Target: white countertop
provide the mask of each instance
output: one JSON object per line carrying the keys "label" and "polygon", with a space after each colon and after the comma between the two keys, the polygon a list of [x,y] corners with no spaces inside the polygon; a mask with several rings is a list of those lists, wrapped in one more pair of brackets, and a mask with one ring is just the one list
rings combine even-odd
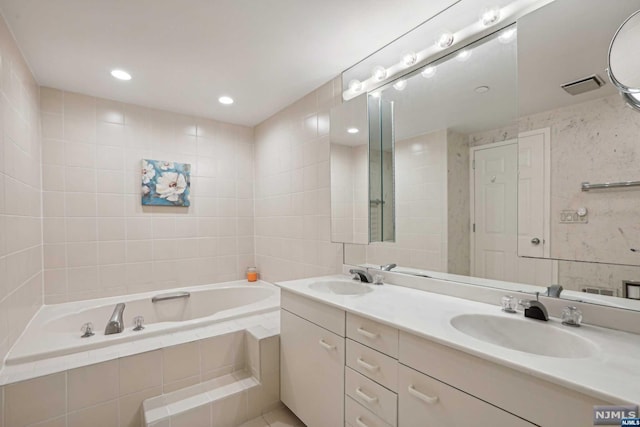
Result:
{"label": "white countertop", "polygon": [[[361,284],[371,288],[371,292],[358,295],[342,295],[309,289],[309,285],[316,281],[332,279],[351,279],[344,274],[276,283],[283,289],[385,324],[438,343],[525,373],[614,404],[640,404],[640,335],[583,324],[581,328],[573,328],[562,325],[559,319],[552,318],[543,325],[569,332],[589,340],[599,348],[594,355],[586,358],[562,358],[536,355],[506,348],[476,339],[457,330],[450,323],[450,319],[460,314],[485,314],[510,318],[523,316],[522,312],[515,314],[502,313],[499,306],[388,284],[381,286]],[[540,322],[533,319],[526,319],[532,322]]]}

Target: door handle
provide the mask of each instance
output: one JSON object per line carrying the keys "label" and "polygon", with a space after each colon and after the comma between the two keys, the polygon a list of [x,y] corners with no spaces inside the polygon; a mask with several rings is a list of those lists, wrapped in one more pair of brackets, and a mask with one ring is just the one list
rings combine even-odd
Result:
{"label": "door handle", "polygon": [[324,348],[329,351],[335,350],[336,348],[336,347],[327,343],[324,339],[320,339],[319,342],[320,345]]}
{"label": "door handle", "polygon": [[541,244],[540,243],[540,239],[536,237],[536,238],[531,239],[531,243],[535,245]]}
{"label": "door handle", "polygon": [[372,404],[378,401],[378,398],[374,396],[370,396],[364,392],[362,390],[359,386],[357,389],[356,387],[355,393],[361,398],[367,402],[367,403]]}

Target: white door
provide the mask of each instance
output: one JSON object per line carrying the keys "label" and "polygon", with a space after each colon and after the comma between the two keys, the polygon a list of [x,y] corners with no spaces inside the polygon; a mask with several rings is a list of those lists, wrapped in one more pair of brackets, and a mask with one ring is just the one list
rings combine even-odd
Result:
{"label": "white door", "polygon": [[516,281],[517,277],[517,176],[518,146],[515,140],[511,143],[474,150],[474,196],[475,244],[473,272],[475,276],[492,279],[510,281]]}
{"label": "white door", "polygon": [[550,257],[549,236],[550,232],[549,197],[550,193],[548,167],[549,162],[547,158],[550,152],[550,132],[548,128],[519,134],[518,149],[519,176],[518,181],[518,255],[522,257]]}
{"label": "white door", "polygon": [[[528,242],[526,246],[548,250],[549,233],[548,196],[546,190],[549,181],[548,170],[540,167],[539,163],[548,164],[548,149],[540,150],[541,137],[548,143],[548,131],[542,131],[520,134],[524,141],[521,148],[520,141],[516,141],[494,144],[473,149],[472,156],[475,165],[472,175],[473,189],[472,212],[475,230],[472,234],[472,263],[471,274],[478,277],[536,285],[547,286],[557,282],[557,261],[524,255],[520,244],[525,235]],[[536,236],[528,237],[528,233],[540,233],[540,242],[537,246],[529,241]],[[549,256],[545,253],[538,257]]]}

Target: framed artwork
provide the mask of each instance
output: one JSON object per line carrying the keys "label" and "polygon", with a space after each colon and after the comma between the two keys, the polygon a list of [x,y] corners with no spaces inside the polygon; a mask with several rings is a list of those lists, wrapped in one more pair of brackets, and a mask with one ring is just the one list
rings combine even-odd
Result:
{"label": "framed artwork", "polygon": [[151,206],[177,206],[186,207],[190,206],[190,164],[156,160],[142,159],[142,190],[141,195],[142,205]]}

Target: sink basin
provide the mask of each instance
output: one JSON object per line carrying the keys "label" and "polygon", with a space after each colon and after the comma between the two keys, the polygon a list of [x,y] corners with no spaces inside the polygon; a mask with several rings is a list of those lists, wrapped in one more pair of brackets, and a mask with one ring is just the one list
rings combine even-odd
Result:
{"label": "sink basin", "polygon": [[322,281],[314,282],[308,286],[309,288],[316,291],[341,295],[358,295],[367,293],[373,290],[367,285],[360,282],[349,280],[350,281],[342,280],[328,280],[326,281]]}
{"label": "sink basin", "polygon": [[512,318],[491,315],[470,314],[453,317],[450,322],[453,327],[463,333],[479,340],[506,348],[532,354],[561,358],[586,358],[595,354],[598,348],[594,343],[570,331],[561,329],[552,325],[532,319]]}

